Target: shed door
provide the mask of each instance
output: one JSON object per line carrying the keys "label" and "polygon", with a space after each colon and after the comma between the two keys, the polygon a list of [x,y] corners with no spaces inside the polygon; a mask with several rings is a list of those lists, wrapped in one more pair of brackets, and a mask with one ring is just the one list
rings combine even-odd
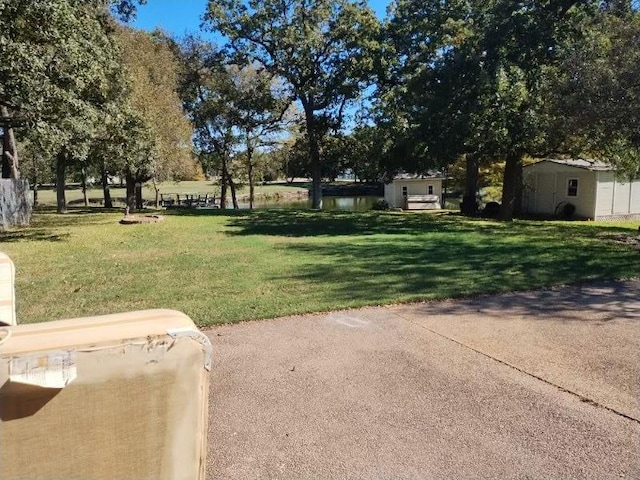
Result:
{"label": "shed door", "polygon": [[613,213],[616,214],[625,214],[629,213],[629,202],[631,191],[631,184],[627,183],[617,182],[616,180],[614,192]]}
{"label": "shed door", "polygon": [[596,211],[596,215],[611,215],[613,211],[614,189],[614,174],[611,172],[599,172],[598,179],[599,177]]}
{"label": "shed door", "polygon": [[555,189],[556,175],[553,173],[538,173],[537,177],[536,194],[536,212],[543,214],[553,214],[556,206],[556,187]]}

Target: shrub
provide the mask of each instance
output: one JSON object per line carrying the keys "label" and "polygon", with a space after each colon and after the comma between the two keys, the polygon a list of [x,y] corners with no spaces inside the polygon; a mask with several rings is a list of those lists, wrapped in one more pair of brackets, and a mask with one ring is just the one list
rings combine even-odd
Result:
{"label": "shrub", "polygon": [[387,210],[389,209],[389,205],[387,201],[382,199],[381,199],[377,201],[376,201],[372,207],[372,210]]}
{"label": "shrub", "polygon": [[490,218],[496,218],[499,216],[501,205],[497,202],[488,202],[485,207],[483,211],[483,216]]}

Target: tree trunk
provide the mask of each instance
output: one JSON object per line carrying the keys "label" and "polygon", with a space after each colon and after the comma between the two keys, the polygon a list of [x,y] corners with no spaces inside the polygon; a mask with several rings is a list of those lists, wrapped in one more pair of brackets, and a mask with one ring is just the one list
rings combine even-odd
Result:
{"label": "tree trunk", "polygon": [[466,154],[466,174],[465,191],[461,205],[461,212],[462,214],[471,216],[476,214],[478,210],[477,196],[479,169],[479,165],[478,156],[471,154]]}
{"label": "tree trunk", "polygon": [[[13,128],[8,125],[4,127],[2,169],[2,178],[20,179],[17,145]],[[8,118],[10,117],[8,108],[5,106],[0,107],[0,113],[2,117]]]}
{"label": "tree trunk", "polygon": [[3,148],[2,150],[3,154],[1,160],[1,178],[11,178],[11,170],[10,159],[7,153],[10,151],[8,134],[7,132],[8,128],[3,126]]}
{"label": "tree trunk", "polygon": [[307,135],[309,143],[309,157],[311,161],[312,175],[312,209],[322,209],[322,178],[321,159],[318,127],[314,113],[313,106],[308,102],[303,102],[303,106],[305,111],[305,115]]}
{"label": "tree trunk", "polygon": [[155,193],[154,207],[157,209],[159,205],[159,188],[157,184],[155,176],[153,178],[152,176],[152,181]]}
{"label": "tree trunk", "polygon": [[33,207],[36,207],[38,204],[38,177],[37,160],[35,159],[34,158],[32,175],[33,193]]}
{"label": "tree trunk", "polygon": [[136,210],[142,210],[143,208],[142,187],[142,186],[141,182],[137,181],[136,181],[134,185],[135,199]]}
{"label": "tree trunk", "polygon": [[522,156],[519,154],[509,154],[506,159],[506,162],[503,181],[502,203],[500,213],[500,220],[509,221],[513,220],[516,204],[516,199],[517,193],[522,188],[518,189],[518,179],[522,180],[522,175],[518,173],[522,168]]}
{"label": "tree trunk", "polygon": [[448,171],[445,167],[443,174],[444,172],[444,178],[442,184],[442,188],[443,188],[441,196],[441,204],[443,209],[447,209],[446,202],[448,191]]}
{"label": "tree trunk", "polygon": [[227,173],[228,181],[230,187],[232,199],[233,207],[235,209],[239,209],[239,206],[237,200],[236,189],[235,184],[232,179],[229,173]]}
{"label": "tree trunk", "polygon": [[82,189],[84,205],[86,207],[90,206],[89,205],[88,197],[87,192],[87,181],[86,168],[83,166],[81,169],[81,175]]}
{"label": "tree trunk", "polygon": [[254,196],[255,192],[254,177],[253,153],[253,149],[251,145],[249,133],[248,132],[246,136],[247,140],[247,165],[248,169],[249,191],[249,208],[252,209],[254,208]]}
{"label": "tree trunk", "polygon": [[227,181],[226,158],[223,158],[222,162],[221,181],[221,188],[220,209],[226,209],[227,197]]}
{"label": "tree trunk", "polygon": [[65,177],[67,160],[67,156],[66,152],[61,152],[57,154],[56,165],[56,189],[57,209],[57,213],[66,213],[66,198],[65,193],[66,181]]}
{"label": "tree trunk", "polygon": [[221,178],[222,185],[221,186],[220,207],[222,209],[226,209],[227,207],[227,190],[226,175]]}
{"label": "tree trunk", "polygon": [[517,166],[516,175],[515,193],[514,204],[514,216],[519,218],[522,214],[523,186],[523,168],[522,161],[520,161]]}
{"label": "tree trunk", "polygon": [[129,210],[131,211],[135,209],[136,202],[135,185],[135,181],[133,176],[129,168],[127,168],[126,175],[126,204]]}
{"label": "tree trunk", "polygon": [[104,200],[104,208],[113,208],[113,203],[110,192],[110,186],[108,180],[108,175],[105,169],[102,173],[101,180],[103,190]]}
{"label": "tree trunk", "polygon": [[322,209],[322,173],[321,166],[318,159],[318,161],[314,161],[312,172],[312,209]]}
{"label": "tree trunk", "polygon": [[248,173],[249,179],[249,208],[252,209],[254,208],[255,188],[253,174],[253,166],[250,162],[249,167]]}

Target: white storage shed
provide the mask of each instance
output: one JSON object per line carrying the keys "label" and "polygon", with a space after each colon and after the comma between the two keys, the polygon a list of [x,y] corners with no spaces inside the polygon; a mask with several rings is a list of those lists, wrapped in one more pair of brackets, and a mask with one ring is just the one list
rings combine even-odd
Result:
{"label": "white storage shed", "polygon": [[384,198],[391,208],[414,209],[442,209],[441,202],[443,190],[443,183],[444,177],[437,175],[421,175],[399,174],[389,183],[384,185]]}
{"label": "white storage shed", "polygon": [[555,159],[545,159],[523,167],[523,208],[525,213],[548,215],[554,215],[568,202],[575,206],[575,216],[597,220],[616,220],[640,218],[640,179],[630,181],[617,178],[612,167],[603,162],[580,159],[559,160]]}

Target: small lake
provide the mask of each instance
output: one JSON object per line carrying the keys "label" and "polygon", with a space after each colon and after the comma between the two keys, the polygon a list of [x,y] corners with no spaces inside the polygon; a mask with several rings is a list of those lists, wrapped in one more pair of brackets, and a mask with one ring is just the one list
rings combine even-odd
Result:
{"label": "small lake", "polygon": [[[334,211],[362,211],[371,210],[376,201],[381,200],[383,197],[373,196],[345,197],[323,196],[323,210]],[[258,201],[254,202],[254,208],[261,209],[265,208],[276,209],[280,208],[295,209],[310,209],[312,203],[310,197],[309,199],[279,200]],[[249,209],[249,203],[239,202],[240,209]]]}

